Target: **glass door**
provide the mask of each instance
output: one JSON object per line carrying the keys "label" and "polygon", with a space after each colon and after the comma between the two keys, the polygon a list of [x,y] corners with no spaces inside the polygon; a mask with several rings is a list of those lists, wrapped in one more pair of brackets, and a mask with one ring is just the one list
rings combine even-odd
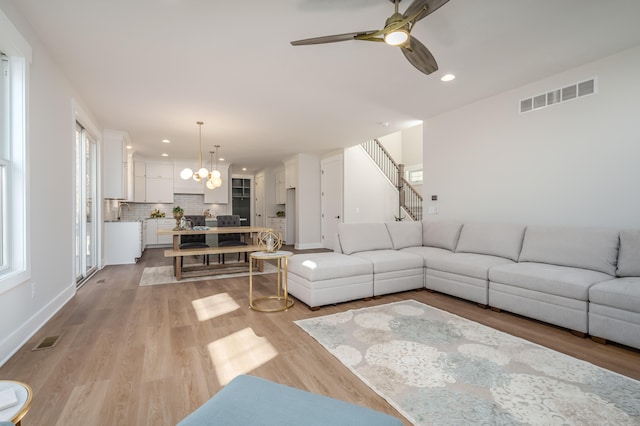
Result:
{"label": "glass door", "polygon": [[76,281],[78,288],[92,274],[96,271],[97,263],[97,243],[96,239],[97,233],[97,205],[96,201],[97,191],[97,144],[95,139],[80,123],[76,123],[75,142],[75,267]]}

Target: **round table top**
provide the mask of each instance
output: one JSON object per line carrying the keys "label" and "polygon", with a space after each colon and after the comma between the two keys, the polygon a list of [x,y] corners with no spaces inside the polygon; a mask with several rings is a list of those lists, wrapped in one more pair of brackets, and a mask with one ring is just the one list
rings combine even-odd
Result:
{"label": "round table top", "polygon": [[281,251],[269,252],[263,251],[259,251],[257,252],[253,252],[249,254],[251,258],[267,260],[268,259],[274,259],[278,258],[289,257],[293,255],[293,252],[287,251]]}
{"label": "round table top", "polygon": [[18,400],[18,404],[0,411],[0,421],[10,421],[17,424],[27,412],[30,407],[32,399],[32,391],[29,385],[21,382],[6,380],[0,380],[0,391],[3,391],[7,389],[13,389]]}

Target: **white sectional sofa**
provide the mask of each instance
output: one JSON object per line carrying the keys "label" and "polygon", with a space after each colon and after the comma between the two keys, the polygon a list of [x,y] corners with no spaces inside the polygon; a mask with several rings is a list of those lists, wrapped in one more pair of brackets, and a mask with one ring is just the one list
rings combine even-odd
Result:
{"label": "white sectional sofa", "polygon": [[404,291],[423,287],[469,300],[482,305],[523,315],[567,328],[573,332],[640,348],[640,231],[621,231],[609,229],[529,226],[506,224],[426,222],[406,222],[339,224],[338,239],[339,246],[336,252],[295,255],[289,261],[289,293],[314,309],[322,305]]}

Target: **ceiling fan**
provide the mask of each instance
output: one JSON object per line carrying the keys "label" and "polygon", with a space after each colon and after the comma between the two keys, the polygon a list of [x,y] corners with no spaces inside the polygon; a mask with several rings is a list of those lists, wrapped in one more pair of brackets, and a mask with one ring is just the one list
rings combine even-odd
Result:
{"label": "ceiling fan", "polygon": [[381,42],[400,47],[402,52],[408,61],[416,68],[427,75],[432,73],[439,68],[432,54],[423,44],[410,34],[416,22],[430,14],[449,1],[447,0],[414,0],[403,14],[399,13],[398,6],[401,0],[390,0],[395,6],[395,13],[388,18],[383,29],[326,36],[300,40],[290,42],[294,46],[329,43],[353,40],[359,40]]}

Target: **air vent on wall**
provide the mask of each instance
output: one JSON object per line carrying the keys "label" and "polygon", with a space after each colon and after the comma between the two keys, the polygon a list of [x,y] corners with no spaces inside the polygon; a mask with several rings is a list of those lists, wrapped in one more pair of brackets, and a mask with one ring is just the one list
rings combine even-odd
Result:
{"label": "air vent on wall", "polygon": [[597,90],[597,77],[558,89],[552,90],[546,93],[537,95],[520,101],[519,109],[520,113],[523,113],[542,108],[588,95],[595,94]]}

